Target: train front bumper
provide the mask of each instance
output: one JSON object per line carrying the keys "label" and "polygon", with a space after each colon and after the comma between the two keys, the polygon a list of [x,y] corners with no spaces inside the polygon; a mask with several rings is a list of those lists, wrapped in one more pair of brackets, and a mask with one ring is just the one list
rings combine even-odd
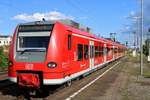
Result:
{"label": "train front bumper", "polygon": [[[66,82],[72,78],[66,77],[65,78],[55,79],[43,79],[43,85],[60,85]],[[17,83],[17,78],[15,77],[9,77],[9,80],[15,83]]]}
{"label": "train front bumper", "polygon": [[[64,77],[63,78],[64,74],[63,72],[44,72],[39,74],[41,75],[40,79],[40,84],[45,85],[58,85],[62,84],[71,79],[70,77]],[[18,79],[17,78],[19,73],[26,73],[28,72],[26,71],[22,71],[18,73],[19,72],[14,71],[12,72],[10,72],[8,76],[9,76],[9,80],[15,83],[18,83]],[[29,72],[27,73],[33,74],[35,74],[33,72],[35,71],[31,72]],[[28,78],[25,79],[30,80]]]}
{"label": "train front bumper", "polygon": [[17,76],[17,81],[18,85],[22,87],[33,88],[37,89],[41,87],[40,86],[41,82],[38,74],[28,73],[19,73]]}

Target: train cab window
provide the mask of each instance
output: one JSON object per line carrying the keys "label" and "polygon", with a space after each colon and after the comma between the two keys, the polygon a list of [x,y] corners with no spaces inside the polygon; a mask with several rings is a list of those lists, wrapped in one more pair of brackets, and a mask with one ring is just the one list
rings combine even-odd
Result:
{"label": "train cab window", "polygon": [[88,51],[89,53],[88,45],[84,45],[84,59],[88,59]]}
{"label": "train cab window", "polygon": [[68,50],[71,50],[71,35],[68,35]]}
{"label": "train cab window", "polygon": [[78,44],[77,46],[78,54],[78,61],[82,60],[83,58],[83,45],[82,44]]}

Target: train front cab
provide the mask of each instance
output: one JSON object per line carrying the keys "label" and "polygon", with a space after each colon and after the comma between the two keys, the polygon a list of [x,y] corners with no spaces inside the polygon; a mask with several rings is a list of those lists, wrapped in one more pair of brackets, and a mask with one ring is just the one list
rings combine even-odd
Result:
{"label": "train front cab", "polygon": [[[64,75],[62,68],[62,62],[61,64],[62,58],[63,47],[62,43],[64,42],[64,36],[65,28],[62,24],[58,22],[59,23],[55,22],[57,23],[52,27],[48,25],[43,24],[41,25],[34,25],[36,24],[30,25],[21,25],[17,27],[13,37],[12,43],[10,48],[9,65],[9,69],[8,67],[9,72],[8,74],[10,81],[17,83],[17,82],[21,82],[20,79],[22,79],[22,83],[25,79],[31,83],[35,85],[39,85],[39,84],[35,84],[39,81],[40,81],[40,85],[62,84],[64,81],[63,79]],[[33,82],[34,79],[38,80]],[[33,80],[30,81],[30,77]],[[31,85],[30,83],[28,86]],[[21,26],[22,28],[19,27]],[[39,29],[41,30],[36,30]],[[36,78],[38,77],[39,79]]]}

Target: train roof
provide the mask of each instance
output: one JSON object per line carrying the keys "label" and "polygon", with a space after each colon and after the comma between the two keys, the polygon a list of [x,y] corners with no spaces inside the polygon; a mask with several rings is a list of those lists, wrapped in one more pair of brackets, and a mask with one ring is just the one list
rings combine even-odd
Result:
{"label": "train roof", "polygon": [[35,21],[33,22],[21,23],[18,25],[43,25],[47,24],[47,25],[51,24],[55,24],[56,21]]}
{"label": "train roof", "polygon": [[[24,23],[18,24],[21,25],[46,25],[55,24],[56,22],[60,22],[66,25],[67,25],[74,27],[75,27],[76,24],[76,26],[79,25],[78,23],[71,20],[66,20],[68,19],[64,20],[54,20],[44,21],[46,20],[42,21],[37,21]],[[73,26],[73,25],[74,25],[75,26]]]}
{"label": "train roof", "polygon": [[89,27],[85,27],[84,25],[84,27],[80,24],[76,22],[71,20],[66,19],[64,20],[56,20],[44,21],[46,20],[41,21],[37,21],[25,23],[18,24],[21,25],[46,25],[55,24],[57,22],[62,23],[65,27],[74,32],[76,33],[74,34],[77,34],[85,36],[93,39],[99,41],[107,43],[109,45],[114,45],[119,47],[126,48],[125,46],[121,44],[105,38],[95,36],[95,35],[90,32],[90,28]]}

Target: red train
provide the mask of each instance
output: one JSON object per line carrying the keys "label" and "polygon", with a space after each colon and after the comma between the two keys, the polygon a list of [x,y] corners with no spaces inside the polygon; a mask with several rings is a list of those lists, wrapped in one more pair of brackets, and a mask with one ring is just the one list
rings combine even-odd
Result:
{"label": "red train", "polygon": [[58,21],[39,21],[28,23],[18,25],[14,33],[12,41],[10,48],[9,65],[9,74],[8,74],[10,81],[14,82],[19,84],[19,86],[33,88],[39,88],[44,85],[56,85],[65,83],[69,82],[73,79],[91,72],[96,69],[125,55],[126,46],[117,43],[103,38],[99,38],[89,33],[89,28],[80,29],[80,25],[77,23],[70,20],[62,20]]}

